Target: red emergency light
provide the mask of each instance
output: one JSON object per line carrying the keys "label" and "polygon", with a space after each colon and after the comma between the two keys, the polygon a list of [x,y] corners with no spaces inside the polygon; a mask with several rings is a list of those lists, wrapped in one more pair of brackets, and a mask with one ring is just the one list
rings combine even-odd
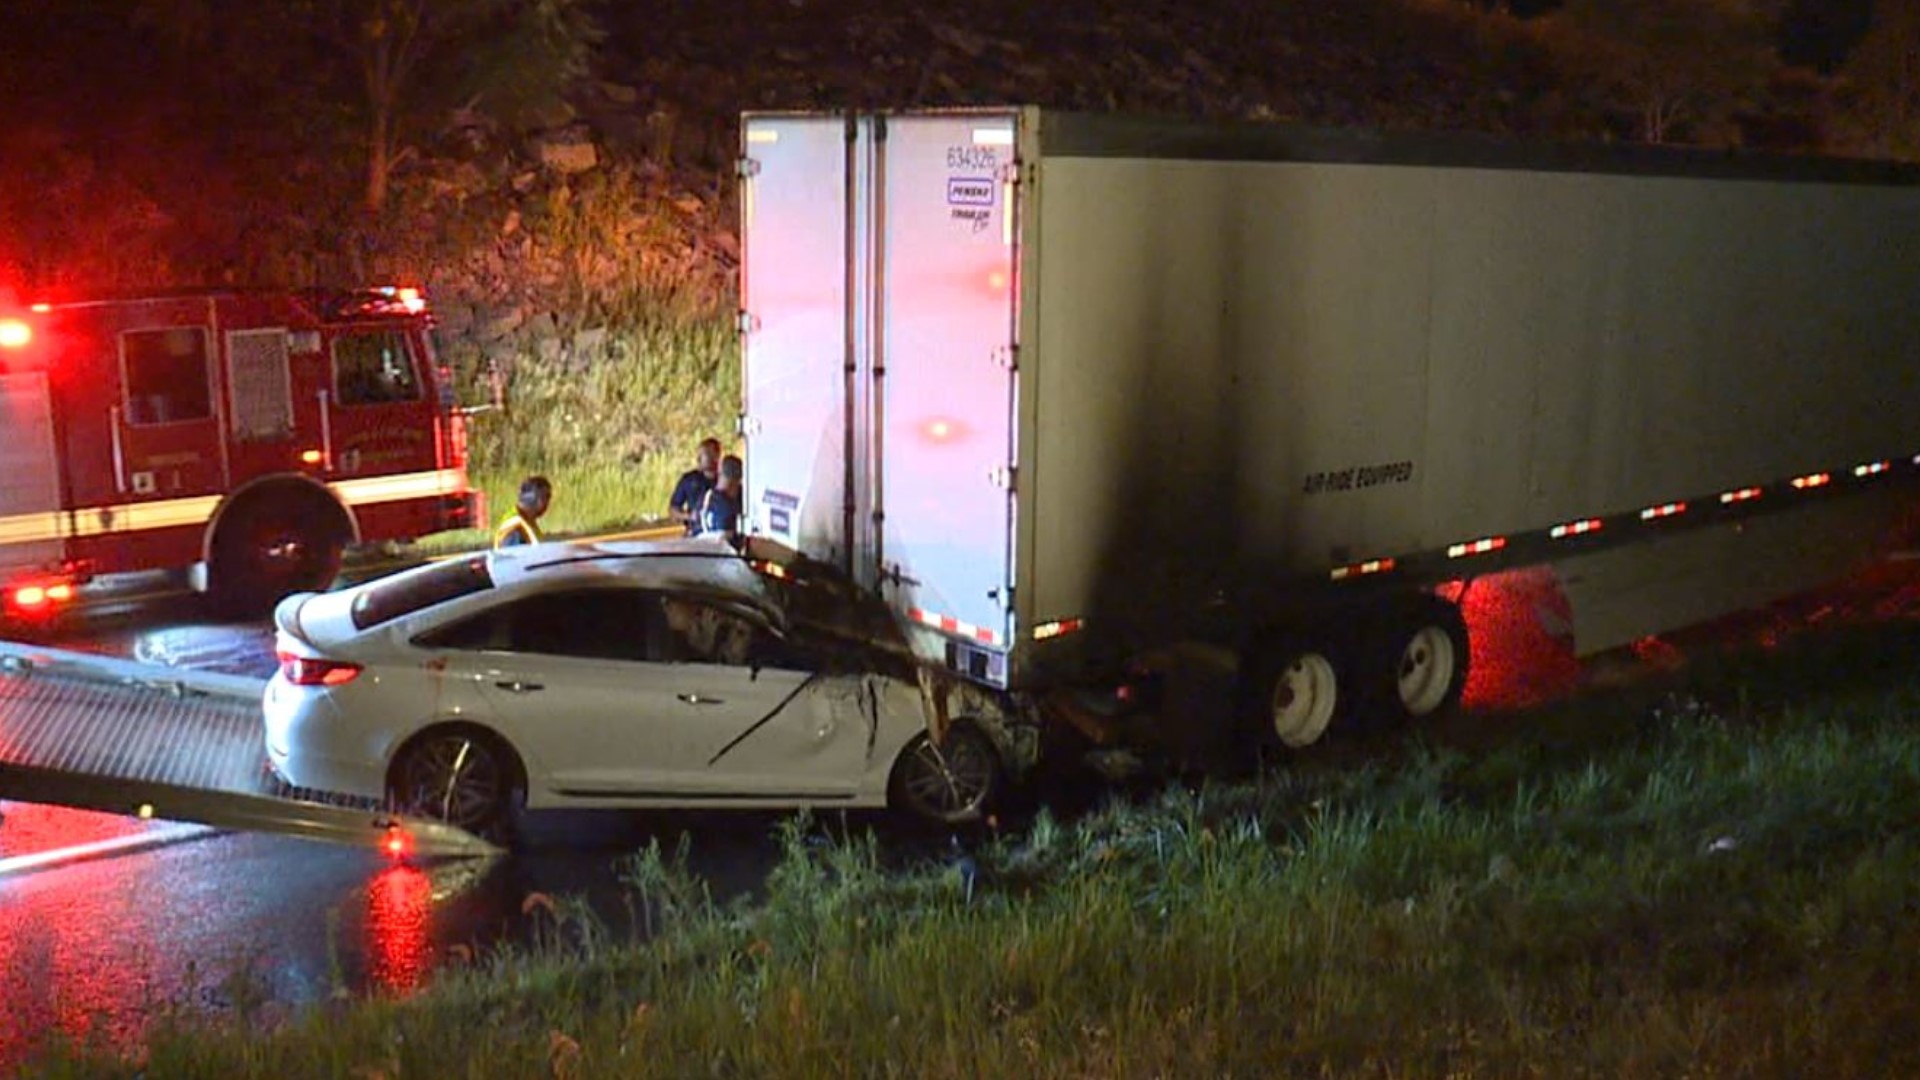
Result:
{"label": "red emergency light", "polygon": [[71,582],[62,581],[48,582],[43,581],[11,587],[5,594],[8,608],[27,614],[43,614],[50,611],[56,606],[70,602],[73,598],[74,588]]}

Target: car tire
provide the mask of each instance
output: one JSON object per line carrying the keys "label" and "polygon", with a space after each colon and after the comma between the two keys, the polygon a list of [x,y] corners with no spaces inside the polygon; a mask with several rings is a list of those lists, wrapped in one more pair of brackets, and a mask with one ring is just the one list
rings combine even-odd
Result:
{"label": "car tire", "polygon": [[997,800],[1005,777],[1005,765],[997,745],[979,728],[963,721],[950,727],[943,742],[935,742],[930,733],[922,732],[909,741],[894,762],[889,784],[891,804],[922,821],[938,825],[955,825],[980,819]]}
{"label": "car tire", "polygon": [[523,768],[514,752],[494,735],[474,728],[442,727],[416,736],[397,754],[389,773],[389,801],[397,811],[440,820],[480,836],[497,831],[507,820],[524,792]]}

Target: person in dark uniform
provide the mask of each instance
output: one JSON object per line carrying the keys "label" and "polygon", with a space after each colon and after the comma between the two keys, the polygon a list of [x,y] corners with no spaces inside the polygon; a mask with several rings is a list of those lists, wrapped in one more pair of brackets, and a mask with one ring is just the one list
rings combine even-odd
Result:
{"label": "person in dark uniform", "polygon": [[538,522],[550,505],[552,490],[547,477],[536,475],[525,478],[519,490],[516,511],[504,518],[494,534],[493,547],[500,548],[541,543],[543,538]]}
{"label": "person in dark uniform", "polygon": [[674,488],[669,505],[669,515],[673,520],[682,524],[687,535],[696,535],[700,530],[700,512],[706,495],[715,486],[722,450],[719,440],[711,437],[702,440],[698,446],[695,467],[682,475]]}
{"label": "person in dark uniform", "polygon": [[738,456],[726,455],[720,462],[717,481],[702,500],[699,525],[699,535],[722,535],[731,539],[738,536],[741,516],[741,492],[743,477],[743,462]]}

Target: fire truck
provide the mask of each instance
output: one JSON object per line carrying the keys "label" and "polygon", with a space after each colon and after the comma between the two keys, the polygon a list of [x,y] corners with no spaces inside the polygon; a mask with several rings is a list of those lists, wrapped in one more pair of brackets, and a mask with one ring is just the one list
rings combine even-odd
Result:
{"label": "fire truck", "polygon": [[349,544],[407,539],[485,521],[479,495],[467,483],[464,421],[432,349],[428,306],[419,290],[391,286],[347,291],[198,291],[0,307],[0,621],[43,615],[73,598],[76,588],[98,575],[172,569],[234,613],[261,612],[286,593],[328,585]]}

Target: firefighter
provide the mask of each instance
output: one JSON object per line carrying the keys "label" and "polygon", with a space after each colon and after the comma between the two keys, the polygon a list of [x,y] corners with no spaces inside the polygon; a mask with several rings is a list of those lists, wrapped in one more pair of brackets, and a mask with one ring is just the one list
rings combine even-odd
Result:
{"label": "firefighter", "polygon": [[493,547],[500,548],[539,543],[544,539],[538,523],[550,505],[552,491],[550,482],[545,476],[536,475],[525,478],[520,486],[516,511],[503,520],[494,534]]}
{"label": "firefighter", "polygon": [[681,476],[672,493],[669,506],[670,518],[684,526],[687,536],[695,535],[701,531],[701,512],[705,497],[717,481],[722,449],[719,439],[709,437],[700,442],[697,449],[696,466]]}
{"label": "firefighter", "polygon": [[731,540],[738,538],[741,513],[740,496],[743,478],[743,461],[735,455],[727,455],[721,459],[716,483],[703,498],[698,515],[699,533],[703,535],[722,535]]}

